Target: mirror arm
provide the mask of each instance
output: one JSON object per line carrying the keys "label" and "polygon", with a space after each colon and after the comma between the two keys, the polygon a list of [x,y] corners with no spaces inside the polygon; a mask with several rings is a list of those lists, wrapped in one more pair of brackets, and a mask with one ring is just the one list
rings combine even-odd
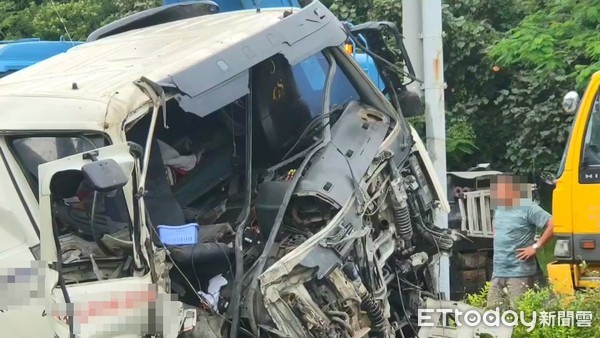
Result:
{"label": "mirror arm", "polygon": [[95,162],[98,160],[97,157],[99,154],[98,150],[94,150],[83,154],[82,157],[85,160],[89,160],[93,162]]}
{"label": "mirror arm", "polygon": [[128,141],[127,144],[130,150],[130,154],[136,159],[140,159],[143,158],[144,152],[144,150],[142,146],[134,142],[130,141]]}
{"label": "mirror arm", "polygon": [[[388,68],[396,72],[398,72],[406,76],[412,80],[423,84],[423,81],[417,78],[414,71],[414,68],[411,62],[403,42],[403,38],[395,24],[387,21],[381,21],[379,22],[369,22],[353,26],[347,23],[344,25],[348,35],[360,48],[364,50],[366,54],[381,62]],[[397,46],[400,50],[404,62],[408,70],[408,73],[398,68],[398,67],[379,55],[373,52],[368,48],[357,38],[356,34],[360,34],[361,31],[377,31],[380,35],[384,28],[389,28],[393,33]]]}
{"label": "mirror arm", "polygon": [[403,40],[404,39],[397,26],[395,23],[388,21],[380,21],[378,22],[373,22],[364,24],[360,24],[355,26],[351,28],[351,31],[357,31],[362,29],[375,30],[381,31],[387,28],[391,31],[396,41],[397,48],[399,49],[402,55],[409,74],[413,76],[415,81],[422,82],[422,81],[417,79],[415,73],[414,68],[410,59]]}

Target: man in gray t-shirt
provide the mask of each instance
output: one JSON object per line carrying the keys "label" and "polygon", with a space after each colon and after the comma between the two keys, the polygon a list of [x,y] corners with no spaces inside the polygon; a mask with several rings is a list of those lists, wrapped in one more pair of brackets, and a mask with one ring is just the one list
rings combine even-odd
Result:
{"label": "man in gray t-shirt", "polygon": [[[491,200],[494,211],[493,229],[494,233],[494,249],[493,272],[488,298],[488,307],[493,308],[501,305],[506,291],[511,304],[529,288],[532,287],[537,271],[537,265],[535,259],[536,251],[543,247],[553,235],[553,221],[551,215],[532,201],[530,185],[522,178],[506,175],[494,177],[491,187]],[[536,229],[545,229],[539,240],[535,242]]]}

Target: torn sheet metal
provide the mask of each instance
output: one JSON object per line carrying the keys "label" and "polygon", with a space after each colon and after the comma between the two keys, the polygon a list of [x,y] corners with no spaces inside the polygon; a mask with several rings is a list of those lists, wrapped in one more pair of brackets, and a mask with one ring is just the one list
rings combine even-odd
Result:
{"label": "torn sheet metal", "polygon": [[327,145],[319,156],[317,156],[306,174],[299,183],[295,194],[299,196],[316,196],[323,199],[339,208],[348,200],[354,191],[356,186],[366,172],[377,152],[389,129],[389,122],[382,120],[368,120],[368,116],[373,113],[369,108],[356,102],[351,102],[332,129],[332,142]]}
{"label": "torn sheet metal", "polygon": [[283,18],[278,22],[268,27],[261,33],[243,39],[237,43],[219,53],[210,56],[201,62],[173,73],[170,77],[171,82],[175,85],[182,94],[178,99],[186,111],[199,115],[204,116],[233,100],[248,94],[248,69],[262,61],[276,54],[280,53],[284,55],[292,65],[328,47],[339,46],[346,40],[346,35],[341,24],[327,8],[319,2],[314,2],[301,10],[296,12],[289,11],[290,15]]}

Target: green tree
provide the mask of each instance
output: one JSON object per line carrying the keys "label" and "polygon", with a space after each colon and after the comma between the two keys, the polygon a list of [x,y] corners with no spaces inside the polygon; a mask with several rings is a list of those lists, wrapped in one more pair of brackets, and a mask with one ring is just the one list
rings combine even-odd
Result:
{"label": "green tree", "polygon": [[599,0],[592,0],[584,2],[572,0],[535,2],[530,9],[533,11],[500,40],[489,48],[489,55],[503,70],[510,80],[505,97],[509,99],[500,103],[504,109],[505,117],[519,123],[514,132],[514,138],[507,141],[507,155],[512,167],[518,171],[556,170],[567,138],[572,118],[562,115],[560,109],[561,98],[568,91],[575,88],[583,90],[591,74],[600,69],[600,38],[597,34],[597,29],[600,19]]}
{"label": "green tree", "polygon": [[105,24],[138,11],[158,6],[163,2],[159,0],[95,0],[59,1],[45,0],[27,1],[23,0],[15,1],[1,0],[0,5],[0,37],[7,39],[15,39],[29,37],[36,37],[48,40],[55,40],[62,37],[80,41],[84,41],[89,33]]}
{"label": "green tree", "polygon": [[55,40],[63,36],[75,40],[84,40],[90,32],[99,27],[102,21],[102,7],[100,1],[88,0],[60,3],[46,2],[38,6],[33,17],[32,23],[33,29],[36,35],[45,39],[51,40]]}

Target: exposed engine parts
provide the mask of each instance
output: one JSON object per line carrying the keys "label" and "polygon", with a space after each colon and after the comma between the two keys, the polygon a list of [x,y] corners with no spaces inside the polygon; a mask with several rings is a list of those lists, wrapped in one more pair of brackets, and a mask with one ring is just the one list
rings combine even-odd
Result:
{"label": "exposed engine parts", "polygon": [[378,336],[382,336],[385,331],[387,323],[384,312],[380,305],[375,300],[363,284],[356,268],[353,264],[349,263],[344,266],[344,271],[352,283],[360,297],[361,302],[360,304],[361,308],[367,315],[371,323],[371,329]]}
{"label": "exposed engine parts", "polygon": [[413,230],[408,203],[407,201],[408,197],[402,183],[402,179],[398,178],[392,182],[392,188],[394,192],[394,196],[392,204],[393,212],[393,217],[397,232],[399,237],[404,240],[410,240],[413,235]]}
{"label": "exposed engine parts", "polygon": [[[397,167],[389,155],[385,160],[373,163],[370,170],[371,174],[362,185],[364,206],[360,213],[355,212],[357,203],[351,200],[340,209],[321,196],[297,196],[292,199],[282,225],[276,246],[269,259],[270,265],[259,279],[263,299],[268,300],[261,310],[243,314],[251,321],[266,317],[271,319],[258,324],[294,337],[396,337],[396,331],[400,330],[409,338],[420,297],[424,295],[436,297],[437,287],[431,283],[428,267],[434,257],[453,244],[452,236],[433,225],[433,197],[427,181],[421,171],[417,153],[411,153],[406,161]],[[273,219],[267,208],[267,204],[261,204],[258,221]],[[273,180],[267,184],[271,202],[278,199]],[[266,222],[264,230],[271,229]],[[290,170],[282,167],[281,172]],[[270,177],[284,177],[276,174]]]}

